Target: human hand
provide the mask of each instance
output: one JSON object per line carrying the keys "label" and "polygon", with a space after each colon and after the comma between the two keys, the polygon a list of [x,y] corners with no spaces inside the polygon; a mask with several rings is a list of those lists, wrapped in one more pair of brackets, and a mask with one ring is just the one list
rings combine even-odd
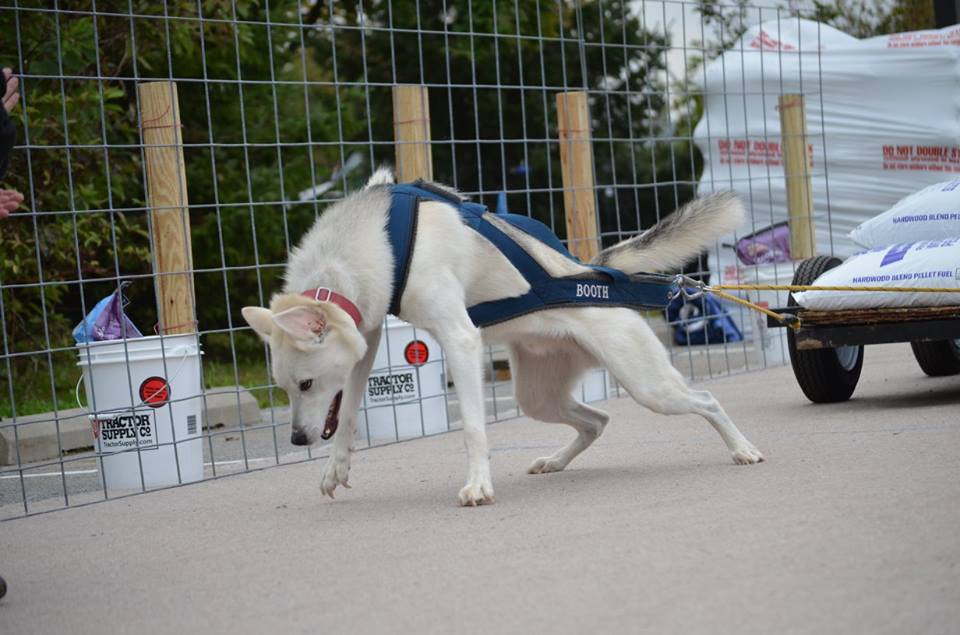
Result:
{"label": "human hand", "polygon": [[23,195],[17,191],[13,190],[0,190],[0,220],[5,218],[17,209],[24,199]]}
{"label": "human hand", "polygon": [[5,83],[5,91],[2,98],[3,106],[8,113],[16,106],[20,98],[19,89],[19,78],[13,75],[11,68],[4,68],[2,72]]}

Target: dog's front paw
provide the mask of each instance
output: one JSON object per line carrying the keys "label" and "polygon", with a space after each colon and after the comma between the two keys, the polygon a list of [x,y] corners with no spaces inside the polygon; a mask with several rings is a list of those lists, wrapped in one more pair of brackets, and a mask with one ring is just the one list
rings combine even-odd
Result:
{"label": "dog's front paw", "polygon": [[494,502],[494,492],[492,483],[489,477],[476,477],[470,479],[466,485],[459,491],[459,498],[461,506],[475,506],[483,504],[490,504]]}
{"label": "dog's front paw", "polygon": [[761,452],[751,444],[731,452],[734,463],[741,465],[753,464],[765,461],[765,459]]}
{"label": "dog's front paw", "polygon": [[320,488],[323,495],[334,498],[334,491],[338,485],[342,485],[346,488],[350,488],[348,480],[350,465],[349,457],[345,458],[339,458],[331,456],[325,467],[321,482]]}

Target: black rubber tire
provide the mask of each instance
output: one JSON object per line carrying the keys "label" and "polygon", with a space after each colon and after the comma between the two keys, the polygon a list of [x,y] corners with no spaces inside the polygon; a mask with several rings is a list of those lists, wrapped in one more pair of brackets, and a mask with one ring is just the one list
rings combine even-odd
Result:
{"label": "black rubber tire", "polygon": [[939,341],[916,341],[911,343],[914,355],[923,372],[932,377],[945,376],[960,374],[960,340],[941,340]]}
{"label": "black rubber tire", "polygon": [[[845,368],[841,363],[836,349],[797,350],[793,330],[787,328],[787,340],[790,357],[795,376],[803,392],[809,400],[815,403],[833,403],[847,401],[854,392],[861,373],[863,361],[863,345],[856,347],[856,359],[850,368]],[[816,256],[802,262],[798,267],[793,278],[793,285],[808,285],[815,281],[822,273],[839,265],[842,261],[836,257],[824,256]],[[797,306],[796,301],[791,293],[787,306]]]}
{"label": "black rubber tire", "polygon": [[6,594],[7,590],[7,586],[5,581],[1,576],[0,578],[0,599],[2,599]]}

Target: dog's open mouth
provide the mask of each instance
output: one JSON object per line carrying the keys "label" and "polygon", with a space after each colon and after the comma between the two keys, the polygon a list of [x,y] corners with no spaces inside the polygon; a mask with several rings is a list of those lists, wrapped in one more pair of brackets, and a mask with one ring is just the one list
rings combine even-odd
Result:
{"label": "dog's open mouth", "polygon": [[330,439],[336,431],[339,423],[339,414],[342,396],[342,390],[335,396],[328,410],[323,431],[320,437],[324,440]]}

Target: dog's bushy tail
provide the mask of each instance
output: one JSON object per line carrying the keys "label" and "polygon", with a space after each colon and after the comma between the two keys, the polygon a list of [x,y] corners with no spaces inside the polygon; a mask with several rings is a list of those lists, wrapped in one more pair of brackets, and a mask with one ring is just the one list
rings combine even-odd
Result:
{"label": "dog's bushy tail", "polygon": [[634,237],[619,243],[603,251],[594,258],[591,264],[603,265],[629,273],[667,271],[676,271],[722,235],[734,231],[743,221],[745,213],[742,204],[733,192],[722,192],[694,199],[654,226]]}

